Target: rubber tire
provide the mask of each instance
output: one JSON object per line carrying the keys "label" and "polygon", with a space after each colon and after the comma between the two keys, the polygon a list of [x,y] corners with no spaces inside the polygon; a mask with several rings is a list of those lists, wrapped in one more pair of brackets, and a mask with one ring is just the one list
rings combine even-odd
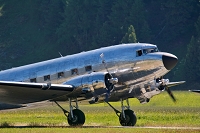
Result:
{"label": "rubber tire", "polygon": [[84,113],[80,110],[78,109],[74,109],[73,112],[74,119],[71,119],[70,114],[68,114],[67,121],[68,119],[68,124],[71,126],[82,126],[85,122],[85,117]]}
{"label": "rubber tire", "polygon": [[126,118],[125,120],[122,116],[122,113],[120,114],[119,121],[122,126],[134,126],[136,124],[137,120],[137,118],[135,114],[134,115],[134,111],[130,110],[126,110],[124,111],[125,115],[125,119]]}

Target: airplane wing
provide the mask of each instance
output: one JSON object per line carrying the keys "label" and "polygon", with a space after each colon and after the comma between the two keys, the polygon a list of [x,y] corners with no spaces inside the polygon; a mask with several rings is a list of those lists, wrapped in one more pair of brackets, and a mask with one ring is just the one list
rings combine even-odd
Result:
{"label": "airplane wing", "polygon": [[65,85],[59,84],[43,83],[37,83],[21,82],[5,81],[0,81],[0,87],[12,86],[16,87],[20,87],[35,88],[45,90],[49,89],[50,90],[56,90],[69,91],[73,91],[73,89],[74,89],[72,85]]}
{"label": "airplane wing", "polygon": [[177,82],[170,82],[166,84],[167,87],[171,87],[179,85],[185,83],[185,81],[181,81]]}
{"label": "airplane wing", "polygon": [[36,83],[22,82],[4,81],[0,81],[0,102],[3,103],[22,104],[30,103],[35,102],[47,100],[49,100],[62,96],[72,93],[75,89],[72,85],[55,84],[45,83]]}
{"label": "airplane wing", "polygon": [[170,87],[176,86],[181,84],[185,83],[185,81],[173,82],[169,82],[168,78],[166,81],[166,83],[164,83],[164,85],[165,89],[175,103],[176,101],[176,99],[173,94],[171,90],[170,91]]}
{"label": "airplane wing", "polygon": [[200,93],[200,90],[188,90],[192,92]]}

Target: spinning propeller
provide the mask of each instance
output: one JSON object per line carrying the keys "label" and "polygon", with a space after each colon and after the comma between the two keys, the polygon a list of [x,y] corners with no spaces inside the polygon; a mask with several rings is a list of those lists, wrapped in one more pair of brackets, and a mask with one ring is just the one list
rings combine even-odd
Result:
{"label": "spinning propeller", "polygon": [[104,55],[103,52],[100,56],[102,60],[102,62],[105,68],[111,77],[105,79],[107,80],[106,93],[105,101],[108,102],[108,99],[110,95],[110,92],[112,92],[114,88],[114,83],[115,85],[118,81],[118,79],[117,78],[113,78],[113,77],[109,71],[108,70],[106,62],[104,59]]}
{"label": "spinning propeller", "polygon": [[161,80],[160,85],[158,88],[162,90],[166,90],[170,97],[172,98],[173,102],[176,102],[176,99],[173,94],[169,87],[170,87],[180,84],[184,83],[184,81],[178,82],[169,82],[169,80],[167,79],[161,79],[160,82]]}
{"label": "spinning propeller", "polygon": [[176,103],[176,98],[174,96],[172,92],[169,88],[169,86],[168,88],[166,84],[165,89],[168,93],[172,99],[174,103],[175,101]]}

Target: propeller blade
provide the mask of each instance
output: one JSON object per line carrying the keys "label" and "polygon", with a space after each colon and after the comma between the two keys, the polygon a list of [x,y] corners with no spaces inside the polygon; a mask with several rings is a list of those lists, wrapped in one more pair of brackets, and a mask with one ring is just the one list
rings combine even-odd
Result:
{"label": "propeller blade", "polygon": [[107,88],[106,93],[105,102],[106,102],[110,101],[108,99],[110,95],[110,94],[113,90],[114,88],[114,84],[112,84]]}
{"label": "propeller blade", "polygon": [[175,103],[176,101],[176,100],[171,90],[166,86],[166,88],[165,86],[166,90],[170,96],[173,100]]}

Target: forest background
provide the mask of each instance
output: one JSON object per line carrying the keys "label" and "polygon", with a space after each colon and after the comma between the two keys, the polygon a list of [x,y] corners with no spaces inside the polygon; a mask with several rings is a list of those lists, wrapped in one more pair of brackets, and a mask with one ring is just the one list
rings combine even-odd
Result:
{"label": "forest background", "polygon": [[140,42],[151,43],[157,45],[160,51],[170,52],[174,54],[179,58],[179,62],[175,68],[164,77],[170,79],[170,81],[177,81],[184,80],[187,82],[180,87],[175,88],[178,89],[200,89],[200,4],[200,0],[114,0],[31,0],[0,0],[0,70],[2,70],[27,64],[59,57],[59,51],[63,56],[67,55],[98,48],[108,46],[124,43],[135,42]]}

